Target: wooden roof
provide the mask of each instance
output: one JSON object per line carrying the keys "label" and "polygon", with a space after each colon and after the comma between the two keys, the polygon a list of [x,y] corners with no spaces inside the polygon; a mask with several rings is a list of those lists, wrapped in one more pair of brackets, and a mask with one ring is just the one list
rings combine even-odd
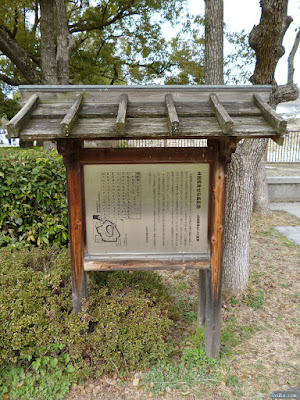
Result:
{"label": "wooden roof", "polygon": [[24,105],[20,111],[7,125],[9,137],[18,137],[24,140],[55,140],[61,138],[80,138],[85,140],[114,139],[189,138],[211,138],[230,136],[241,138],[279,137],[286,133],[286,122],[267,104],[271,92],[272,86],[143,86],[20,86],[20,91]]}

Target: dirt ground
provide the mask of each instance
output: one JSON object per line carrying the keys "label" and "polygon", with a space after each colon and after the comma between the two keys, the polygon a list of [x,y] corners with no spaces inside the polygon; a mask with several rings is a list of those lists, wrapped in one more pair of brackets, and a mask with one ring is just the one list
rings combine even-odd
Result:
{"label": "dirt ground", "polygon": [[[285,390],[299,386],[299,307],[300,291],[299,282],[300,248],[274,230],[272,226],[300,225],[300,219],[282,211],[272,213],[273,217],[269,218],[253,217],[251,236],[250,267],[250,276],[248,288],[237,300],[225,296],[223,300],[222,319],[222,328],[231,323],[234,330],[251,332],[233,348],[230,354],[221,355],[220,380],[216,386],[204,392],[201,383],[183,392],[170,388],[158,398],[163,400],[234,399],[271,399],[270,391]],[[116,375],[95,380],[91,379],[83,384],[74,386],[65,400],[143,400],[156,398],[151,391],[146,391],[139,370],[124,382]],[[184,272],[182,278],[189,282],[189,289],[196,299],[197,293],[197,276],[195,272]],[[168,275],[166,279],[173,279]]]}

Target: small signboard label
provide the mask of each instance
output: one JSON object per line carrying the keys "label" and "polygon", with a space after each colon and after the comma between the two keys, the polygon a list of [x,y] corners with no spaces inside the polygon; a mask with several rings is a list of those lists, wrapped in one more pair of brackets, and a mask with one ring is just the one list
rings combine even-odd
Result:
{"label": "small signboard label", "polygon": [[153,256],[195,256],[208,254],[208,208],[209,186],[209,164],[193,163],[160,163],[158,164],[144,164],[84,165],[84,180],[85,208],[87,257],[117,256],[126,259],[133,255],[142,257]]}

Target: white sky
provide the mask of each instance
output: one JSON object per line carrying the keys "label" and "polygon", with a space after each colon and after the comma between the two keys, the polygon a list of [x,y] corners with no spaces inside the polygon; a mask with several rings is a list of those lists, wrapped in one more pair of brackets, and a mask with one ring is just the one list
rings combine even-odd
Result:
{"label": "white sky", "polygon": [[[224,0],[224,21],[226,24],[229,31],[240,31],[244,29],[249,33],[254,25],[258,25],[260,20],[261,10],[259,4],[259,0]],[[276,71],[275,77],[278,84],[283,84],[287,83],[287,57],[292,47],[296,33],[295,29],[300,26],[300,0],[289,0],[288,14],[294,19],[287,32],[284,39],[285,55],[279,61]],[[204,15],[204,0],[189,0],[190,4],[190,12],[194,14],[199,14]],[[295,66],[294,81],[296,84],[300,85],[300,45],[295,58],[294,68]]]}

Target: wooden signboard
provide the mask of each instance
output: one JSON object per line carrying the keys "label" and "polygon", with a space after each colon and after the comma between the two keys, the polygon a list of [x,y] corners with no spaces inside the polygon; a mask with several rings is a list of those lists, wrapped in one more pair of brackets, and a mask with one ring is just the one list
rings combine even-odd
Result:
{"label": "wooden signboard", "polygon": [[[20,88],[24,106],[6,126],[10,137],[19,137],[23,140],[55,140],[66,165],[68,188],[70,243],[71,250],[73,307],[76,313],[81,311],[83,298],[87,299],[86,271],[192,268],[199,270],[199,297],[198,318],[199,326],[205,326],[205,349],[208,356],[218,358],[220,346],[221,285],[222,269],[222,244],[225,209],[226,169],[238,140],[250,138],[270,138],[281,144],[286,131],[286,122],[272,110],[268,103],[271,86],[63,86],[25,86]],[[111,145],[109,149],[85,146],[84,141],[107,141],[111,143],[120,139],[124,141],[155,140],[167,142],[168,140],[207,139],[207,147],[174,147],[118,148]]]}
{"label": "wooden signboard", "polygon": [[161,260],[168,259],[196,259],[204,256],[209,257],[208,234],[208,204],[209,182],[209,164],[199,163],[153,163],[145,164],[83,165],[84,188],[86,247],[85,259],[109,259],[113,258],[125,260],[131,257],[142,260],[146,258]]}
{"label": "wooden signboard", "polygon": [[67,171],[69,198],[69,216],[72,262],[73,292],[73,305],[76,312],[81,312],[82,298],[87,298],[86,271],[96,271],[170,269],[199,269],[199,325],[206,325],[206,350],[208,355],[217,356],[219,352],[219,338],[221,299],[221,264],[223,227],[225,200],[226,151],[231,142],[226,142],[226,147],[217,142],[211,143],[209,147],[195,148],[113,148],[109,149],[83,148],[83,141],[62,139],[58,143],[58,150],[63,155]]}

